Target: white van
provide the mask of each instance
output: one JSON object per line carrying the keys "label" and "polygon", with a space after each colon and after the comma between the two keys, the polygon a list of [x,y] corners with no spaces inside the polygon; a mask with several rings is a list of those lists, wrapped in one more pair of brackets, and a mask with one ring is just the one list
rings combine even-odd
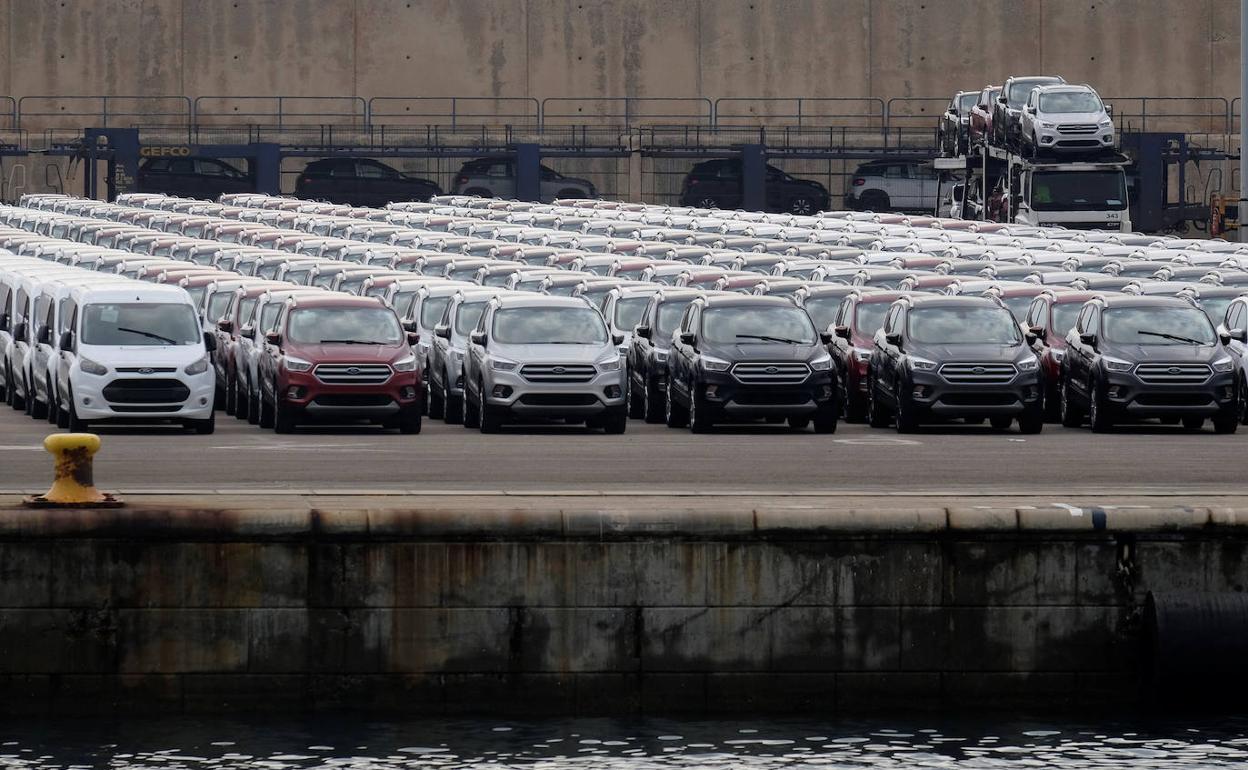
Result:
{"label": "white van", "polygon": [[65,331],[60,337],[56,381],[58,408],[66,413],[66,425],[73,431],[85,431],[90,423],[109,420],[132,421],[175,421],[204,435],[215,431],[214,408],[215,375],[209,357],[216,340],[204,334],[195,307],[186,291],[176,286],[132,282],[126,285],[86,286],[71,290],[63,310],[69,320]]}
{"label": "white van", "polygon": [[6,405],[12,402],[11,382],[13,378],[9,376],[4,360],[5,354],[12,342],[12,332],[15,322],[16,285],[20,275],[16,268],[45,264],[34,258],[16,256],[7,251],[0,251],[0,396]]}
{"label": "white van", "polygon": [[33,264],[7,267],[6,271],[12,272],[12,279],[7,281],[13,293],[10,305],[6,343],[1,355],[6,387],[7,401],[14,409],[25,409],[29,411],[34,405],[27,406],[28,396],[26,362],[29,349],[33,342],[34,332],[34,298],[38,288],[45,281],[64,275],[76,274],[82,271],[37,259]]}

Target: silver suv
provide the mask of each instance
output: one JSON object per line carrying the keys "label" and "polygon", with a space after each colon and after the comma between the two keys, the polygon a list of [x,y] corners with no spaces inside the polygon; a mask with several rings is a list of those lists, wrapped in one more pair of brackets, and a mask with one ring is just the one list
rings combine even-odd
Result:
{"label": "silver suv", "polygon": [[1114,126],[1111,116],[1095,90],[1087,85],[1054,85],[1035,88],[1031,91],[1020,117],[1021,144],[1025,154],[1035,157],[1042,152],[1063,153],[1093,153],[1114,147]]}
{"label": "silver suv", "polygon": [[601,314],[578,298],[512,293],[490,299],[474,331],[470,335],[464,370],[465,381],[463,422],[466,427],[477,427],[484,433],[496,432],[508,419],[529,417],[583,421],[591,428],[601,428],[612,435],[625,432],[628,417],[625,393],[625,363],[618,350],[622,337],[610,334]]}
{"label": "silver suv", "polygon": [[[514,160],[507,157],[489,157],[466,162],[456,176],[453,191],[458,194],[508,199],[516,199],[516,169]],[[598,195],[593,184],[587,180],[564,176],[542,164],[540,168],[539,195],[542,202],[549,203],[558,198],[594,198]]]}
{"label": "silver suv", "polygon": [[425,381],[429,393],[430,417],[440,416],[447,424],[461,423],[463,416],[463,363],[469,335],[476,327],[487,302],[506,290],[489,288],[472,288],[459,290],[450,299],[443,312],[441,320],[434,328],[434,337],[426,364]]}

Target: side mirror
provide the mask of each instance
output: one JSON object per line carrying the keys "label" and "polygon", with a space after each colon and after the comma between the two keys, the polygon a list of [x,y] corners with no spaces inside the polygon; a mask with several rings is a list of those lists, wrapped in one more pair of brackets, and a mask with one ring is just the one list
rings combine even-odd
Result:
{"label": "side mirror", "polygon": [[50,345],[51,343],[51,328],[45,325],[39,327],[36,334],[36,340],[37,344]]}
{"label": "side mirror", "polygon": [[646,339],[648,340],[652,338],[652,332],[651,327],[645,326],[637,326],[634,330],[634,335],[642,339]]}
{"label": "side mirror", "polygon": [[1081,343],[1093,348],[1097,347],[1097,335],[1092,333],[1081,333],[1079,336]]}
{"label": "side mirror", "polygon": [[1230,339],[1244,344],[1248,344],[1248,329],[1240,328],[1228,330],[1227,335]]}
{"label": "side mirror", "polygon": [[73,350],[73,331],[66,331],[61,334],[59,341],[59,349],[64,350]]}
{"label": "side mirror", "polygon": [[217,328],[222,332],[227,334],[233,332],[233,322],[227,319],[223,318],[217,322]]}
{"label": "side mirror", "polygon": [[25,339],[27,335],[28,329],[27,323],[23,321],[18,323],[15,327],[12,335],[14,339]]}
{"label": "side mirror", "polygon": [[211,353],[216,351],[217,345],[215,337],[208,333],[203,335],[206,352]]}
{"label": "side mirror", "polygon": [[419,344],[420,340],[420,336],[418,332],[412,331],[407,331],[406,336],[407,342],[409,346],[415,346]]}
{"label": "side mirror", "polygon": [[483,346],[483,347],[487,345],[488,338],[485,332],[475,331],[470,334],[470,342],[473,344]]}
{"label": "side mirror", "polygon": [[438,324],[434,329],[434,336],[444,339],[449,340],[451,336],[451,331],[449,325]]}
{"label": "side mirror", "polygon": [[696,335],[691,332],[682,332],[679,337],[682,344],[692,346],[696,344]]}
{"label": "side mirror", "polygon": [[253,338],[255,330],[254,327],[255,326],[247,325],[242,327],[239,331],[240,336],[248,338]]}
{"label": "side mirror", "polygon": [[1006,96],[1003,95],[998,97],[997,103],[1003,105],[1008,105],[1008,100]]}
{"label": "side mirror", "polygon": [[1038,326],[1034,326],[1029,329],[1029,334],[1038,340],[1047,340],[1047,329]]}
{"label": "side mirror", "polygon": [[0,331],[9,331],[9,314],[4,314],[0,316]]}
{"label": "side mirror", "polygon": [[269,344],[280,347],[281,343],[281,335],[277,332],[270,332],[265,334],[265,341]]}
{"label": "side mirror", "polygon": [[902,343],[902,334],[895,332],[886,335],[885,339],[887,343],[895,347],[901,347]]}
{"label": "side mirror", "polygon": [[402,324],[404,331],[411,333],[415,333],[419,331],[419,327],[416,321],[404,321]]}
{"label": "side mirror", "polygon": [[835,336],[848,341],[851,339],[851,331],[850,327],[846,325],[834,326],[833,332]]}
{"label": "side mirror", "polygon": [[618,346],[623,344],[624,340],[624,335],[621,333],[614,333],[612,336],[612,341],[614,345]]}
{"label": "side mirror", "polygon": [[1110,104],[1104,104],[1104,109],[1108,117],[1112,118],[1114,114],[1114,107]]}
{"label": "side mirror", "polygon": [[819,334],[821,344],[825,345],[829,345],[833,342],[834,334],[826,331]]}

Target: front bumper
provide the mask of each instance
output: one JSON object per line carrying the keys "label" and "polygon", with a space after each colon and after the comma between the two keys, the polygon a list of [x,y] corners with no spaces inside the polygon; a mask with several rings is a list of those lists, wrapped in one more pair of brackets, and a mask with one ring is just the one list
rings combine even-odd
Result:
{"label": "front bumper", "polygon": [[626,369],[612,372],[600,372],[587,382],[575,383],[532,383],[517,372],[491,371],[484,385],[487,405],[504,409],[516,416],[548,418],[593,416],[614,408],[624,408],[626,403]]}
{"label": "front bumper", "polygon": [[196,420],[208,419],[212,415],[216,385],[215,371],[210,366],[207,371],[198,375],[187,375],[181,372],[156,374],[147,376],[110,373],[98,376],[88,374],[76,368],[72,375],[72,395],[75,411],[80,419],[93,421],[113,419],[131,421]]}
{"label": "front bumper", "polygon": [[397,414],[405,407],[424,404],[424,385],[417,372],[394,372],[385,383],[374,385],[330,385],[322,382],[310,372],[304,373],[285,372],[276,395],[285,404],[310,416],[356,418],[382,417]]}
{"label": "front bumper", "polygon": [[1114,144],[1114,128],[1088,125],[1095,130],[1085,130],[1081,127],[1074,130],[1049,129],[1038,127],[1034,130],[1038,149],[1058,152],[1090,152],[1112,148]]}
{"label": "front bumper", "polygon": [[728,415],[745,418],[812,415],[829,402],[836,403],[836,381],[831,371],[813,371],[803,382],[796,384],[747,384],[740,381],[729,372],[704,372],[699,387],[706,404]]}
{"label": "front bumper", "polygon": [[1106,403],[1116,412],[1137,418],[1181,416],[1213,416],[1225,409],[1234,408],[1237,394],[1234,373],[1216,373],[1200,385],[1184,384],[1164,385],[1143,382],[1133,373],[1107,372],[1103,380],[1102,393]]}
{"label": "front bumper", "polygon": [[968,417],[983,417],[1016,415],[1039,403],[1042,397],[1043,381],[1038,372],[1017,373],[1010,382],[997,384],[951,382],[936,372],[910,372],[907,394],[915,407],[937,416],[953,418]]}

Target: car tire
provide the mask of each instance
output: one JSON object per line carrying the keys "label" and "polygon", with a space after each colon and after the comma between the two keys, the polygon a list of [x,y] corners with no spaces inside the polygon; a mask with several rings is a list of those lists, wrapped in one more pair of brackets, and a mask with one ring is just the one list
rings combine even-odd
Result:
{"label": "car tire", "polygon": [[1083,415],[1078,410],[1073,401],[1069,380],[1064,378],[1059,387],[1059,418],[1063,427],[1072,428],[1082,427]]}
{"label": "car tire", "polygon": [[480,403],[477,399],[473,398],[470,389],[465,386],[462,400],[462,426],[469,429],[480,429],[482,416],[479,410]]}
{"label": "car tire", "polygon": [[1028,407],[1024,411],[1018,418],[1019,432],[1023,434],[1034,435],[1042,432],[1045,421],[1045,413],[1043,407],[1039,405]]}
{"label": "car tire", "polygon": [[398,420],[398,429],[401,434],[406,435],[411,435],[420,434],[422,427],[422,408],[418,405],[413,405],[402,408]]}
{"label": "car tire", "polygon": [[259,413],[257,421],[258,426],[263,429],[272,429],[274,426],[274,415],[275,411],[270,401],[266,400],[261,392],[260,397],[260,404]]}
{"label": "car tire", "polygon": [[234,416],[237,409],[237,389],[232,379],[227,372],[226,379],[226,383],[224,387],[224,394],[225,398],[224,405],[224,411],[227,416]]}
{"label": "car tire", "polygon": [[26,389],[27,395],[28,414],[34,419],[40,421],[46,420],[48,407],[46,403],[40,401],[33,386],[33,382],[28,380]]}
{"label": "car tire", "polygon": [[628,417],[634,419],[641,419],[645,416],[646,410],[646,403],[645,405],[646,394],[644,390],[640,392],[634,387],[630,377],[628,385]]}
{"label": "car tire", "polygon": [[432,419],[443,419],[445,414],[445,403],[441,387],[430,387],[428,403],[428,416]]}
{"label": "car tire", "polygon": [[291,411],[290,407],[284,405],[280,400],[276,400],[274,407],[273,428],[277,434],[290,434],[294,432],[297,424]]}
{"label": "car tire", "polygon": [[914,433],[918,427],[918,421],[915,412],[916,408],[911,397],[899,395],[902,391],[899,387],[894,418],[897,433],[902,434]]}
{"label": "car tire", "polygon": [[484,434],[491,434],[498,433],[503,423],[503,416],[500,410],[489,405],[486,400],[484,383],[478,383],[478,420],[480,432]]}
{"label": "car tire", "polygon": [[644,409],[642,418],[646,424],[659,424],[665,422],[666,410],[666,394],[659,389],[653,378],[646,377],[643,395]]}
{"label": "car tire", "polygon": [[1203,417],[1191,416],[1182,417],[1182,425],[1185,430],[1192,432],[1202,431],[1206,419]]}
{"label": "car tire", "polygon": [[819,406],[813,418],[814,432],[817,434],[832,434],[836,432],[840,410],[835,402],[829,401]]}
{"label": "car tire", "polygon": [[227,404],[227,394],[223,386],[217,386],[214,390],[214,409],[224,409]]}
{"label": "car tire", "polygon": [[714,426],[712,408],[705,398],[700,395],[701,390],[695,382],[690,388],[690,404],[688,412],[688,423],[692,433],[708,433]]}
{"label": "car tire", "polygon": [[605,433],[609,435],[617,435],[625,433],[627,428],[628,416],[627,412],[622,408],[617,408],[612,410],[604,417],[602,427]]}
{"label": "car tire", "polygon": [[710,196],[695,199],[693,203],[693,208],[706,209],[720,209],[720,203],[718,199]]}
{"label": "car tire", "polygon": [[1214,416],[1212,420],[1215,433],[1223,435],[1234,434],[1237,430],[1240,420],[1240,415],[1237,407],[1231,407],[1223,409]]}
{"label": "car tire", "polygon": [[1008,431],[1013,424],[1015,418],[1008,416],[994,416],[989,418],[989,422],[992,429],[1001,432]]}
{"label": "car tire", "polygon": [[86,420],[82,420],[77,414],[71,382],[68,392],[68,400],[67,409],[68,413],[66,426],[70,433],[83,433],[89,431],[89,424]]}
{"label": "car tire", "polygon": [[818,209],[817,203],[811,198],[807,196],[798,196],[791,199],[787,208],[788,213],[801,216],[807,216],[815,214]]}
{"label": "car tire", "polygon": [[891,417],[879,401],[874,383],[870,383],[868,393],[867,416],[867,421],[870,428],[885,428],[889,427]]}
{"label": "car tire", "polygon": [[809,427],[811,420],[811,418],[807,416],[794,416],[787,419],[788,426],[791,430],[798,431],[803,431]]}
{"label": "car tire", "polygon": [[236,380],[235,387],[236,391],[235,398],[235,416],[238,420],[246,422],[248,419],[250,411],[250,388],[241,386],[244,385]]}
{"label": "car tire", "polygon": [[878,190],[870,190],[863,193],[859,200],[861,209],[865,211],[880,212],[884,212],[890,210],[891,206],[891,200],[887,194]]}
{"label": "car tire", "polygon": [[686,409],[677,402],[673,390],[670,377],[669,379],[665,401],[665,422],[667,427],[672,428],[683,428],[688,425],[689,419]]}
{"label": "car tire", "polygon": [[1238,414],[1241,424],[1248,425],[1248,381],[1241,379],[1238,386],[1237,404]]}
{"label": "car tire", "polygon": [[1114,426],[1113,418],[1109,407],[1100,395],[1098,385],[1092,380],[1089,384],[1089,413],[1088,417],[1091,429],[1095,433],[1103,433],[1110,432]]}
{"label": "car tire", "polygon": [[846,389],[841,391],[841,399],[840,400],[843,405],[843,415],[846,423],[861,423],[866,420],[867,412],[867,399],[860,394],[856,393],[851,393]]}
{"label": "car tire", "polygon": [[451,394],[449,390],[449,375],[444,373],[442,386],[443,414],[443,419],[446,424],[462,424],[465,414],[465,406],[463,397],[456,397]]}
{"label": "car tire", "polygon": [[187,427],[192,430],[198,435],[212,435],[215,431],[215,413],[210,413],[208,419],[188,421]]}
{"label": "car tire", "polygon": [[51,382],[45,382],[45,386],[47,395],[47,403],[46,418],[49,424],[55,425],[58,421],[59,407],[59,400],[56,389],[52,386]]}
{"label": "car tire", "polygon": [[573,188],[566,188],[559,191],[555,198],[562,199],[582,199],[587,197],[586,193],[584,190]]}

